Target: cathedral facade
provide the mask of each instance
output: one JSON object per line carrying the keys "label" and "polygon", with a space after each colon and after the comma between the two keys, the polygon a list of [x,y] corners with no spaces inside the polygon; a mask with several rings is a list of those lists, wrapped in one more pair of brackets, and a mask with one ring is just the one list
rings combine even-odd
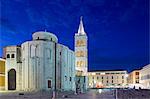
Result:
{"label": "cathedral facade", "polygon": [[53,90],[68,91],[75,91],[75,59],[74,52],[68,48],[68,47],[58,43],[58,39],[54,34],[47,32],[40,31],[39,32],[35,32],[32,36],[33,40],[24,42],[21,46],[9,46],[5,47],[6,66],[5,73],[5,80],[6,84],[5,86],[5,90],[29,91],[49,90]]}

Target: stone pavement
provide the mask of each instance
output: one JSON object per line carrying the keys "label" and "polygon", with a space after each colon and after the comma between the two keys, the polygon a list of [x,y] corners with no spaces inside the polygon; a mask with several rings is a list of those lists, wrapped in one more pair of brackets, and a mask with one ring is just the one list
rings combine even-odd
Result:
{"label": "stone pavement", "polygon": [[113,93],[111,92],[97,93],[96,93],[89,91],[89,92],[82,94],[69,96],[68,95],[68,99],[115,99]]}
{"label": "stone pavement", "polygon": [[[61,93],[57,96],[57,99],[114,99],[113,93],[111,92],[100,93],[102,94],[98,93],[97,93],[90,91],[86,92],[88,93],[78,94],[79,95],[71,94],[67,95],[67,97],[65,98],[61,97],[64,95]],[[53,96],[49,94],[51,93],[45,92],[44,93],[42,92],[34,94],[28,94],[20,95],[17,93],[16,93],[2,94],[4,95],[0,94],[0,99],[51,99],[52,97]]]}
{"label": "stone pavement", "polygon": [[[96,91],[90,90],[86,93],[76,95],[70,92],[64,93],[60,93],[58,94],[56,99],[116,99],[116,92],[115,90],[103,91],[102,92],[98,90]],[[23,95],[19,95],[19,94],[15,92],[11,93],[13,92],[7,93],[1,93],[0,91],[0,99],[52,99],[52,94],[50,92],[46,92],[30,93],[26,93]],[[126,89],[118,89],[117,92],[117,99],[150,99],[150,90],[142,90]],[[62,98],[63,94],[68,94],[66,98]]]}
{"label": "stone pavement", "polygon": [[143,90],[133,89],[118,89],[118,99],[150,99],[150,90],[142,89]]}

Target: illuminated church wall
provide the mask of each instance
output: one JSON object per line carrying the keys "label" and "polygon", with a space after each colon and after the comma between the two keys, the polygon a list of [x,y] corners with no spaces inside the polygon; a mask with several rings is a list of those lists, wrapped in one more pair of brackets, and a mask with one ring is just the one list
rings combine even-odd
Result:
{"label": "illuminated church wall", "polygon": [[[70,51],[69,48],[61,44],[58,44],[57,47],[57,64],[58,68],[57,69],[57,73],[58,77],[57,78],[57,82],[61,82],[60,85],[59,83],[56,84],[59,84],[58,86],[59,88],[61,85],[61,89],[64,90],[74,90],[75,92],[75,63],[74,65],[75,61],[74,53],[71,49]],[[61,80],[61,81],[59,80],[60,78]]]}
{"label": "illuminated church wall", "polygon": [[[18,48],[17,46],[11,47],[6,47],[6,54],[11,53],[9,54],[14,54],[16,58],[12,59],[6,58],[6,67],[7,67],[5,72],[7,72],[6,75],[6,85],[5,90],[9,90],[7,85],[9,82],[7,76],[8,78],[8,72],[10,69],[14,69],[16,71],[16,76],[15,72],[11,72],[11,74],[15,73],[14,74],[16,77],[16,88],[13,89],[16,90],[29,91],[48,90],[53,90],[55,86],[55,62],[56,64],[56,88],[59,90],[75,90],[75,84],[73,80],[74,80],[75,74],[75,66],[74,52],[67,47],[63,45],[58,43],[58,39],[57,38],[54,34],[47,32],[36,32],[31,36],[33,36],[33,40],[31,41],[27,41],[22,44],[20,48],[21,53],[16,50]],[[19,54],[22,57],[18,57]],[[11,77],[11,79],[15,79],[15,78]]]}
{"label": "illuminated church wall", "polygon": [[[23,55],[22,58],[22,67],[24,71],[22,73],[23,82],[22,84],[23,88],[31,90],[49,89],[53,88],[52,85],[54,85],[54,81],[51,79],[54,79],[54,57],[55,59],[54,50],[54,43],[50,42],[46,42],[42,41],[38,40],[40,41],[31,41],[23,43],[22,46],[23,49],[22,50]],[[49,79],[51,83],[51,88],[48,88],[47,83]]]}

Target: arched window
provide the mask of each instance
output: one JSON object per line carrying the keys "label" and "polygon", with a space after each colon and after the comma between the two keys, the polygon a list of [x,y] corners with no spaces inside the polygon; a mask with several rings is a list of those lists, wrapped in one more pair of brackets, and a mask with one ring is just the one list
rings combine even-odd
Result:
{"label": "arched window", "polygon": [[10,54],[7,54],[7,58],[10,58]]}
{"label": "arched window", "polygon": [[84,52],[82,51],[80,51],[80,56],[83,57],[84,56]]}
{"label": "arched window", "polygon": [[77,40],[76,45],[77,47],[80,46],[80,42],[81,41]]}
{"label": "arched window", "polygon": [[82,39],[80,42],[81,44],[79,45],[83,46],[84,45],[84,41]]}
{"label": "arched window", "polygon": [[77,51],[76,54],[76,56],[80,57],[80,51]]}
{"label": "arched window", "polygon": [[85,66],[85,61],[82,61],[82,66]]}
{"label": "arched window", "polygon": [[80,61],[80,65],[81,67],[84,66],[84,62],[82,61]]}
{"label": "arched window", "polygon": [[79,46],[82,46],[82,40],[79,40]]}
{"label": "arched window", "polygon": [[83,42],[83,46],[87,45],[86,44],[85,39]]}
{"label": "arched window", "polygon": [[11,58],[15,58],[15,55],[13,54],[11,54]]}
{"label": "arched window", "polygon": [[80,66],[80,62],[78,60],[77,62],[77,66]]}
{"label": "arched window", "polygon": [[82,51],[80,51],[80,58],[82,55]]}

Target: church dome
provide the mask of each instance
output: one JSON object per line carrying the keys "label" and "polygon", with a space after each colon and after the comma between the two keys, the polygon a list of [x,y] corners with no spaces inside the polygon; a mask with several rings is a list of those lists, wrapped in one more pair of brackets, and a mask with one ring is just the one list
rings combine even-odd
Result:
{"label": "church dome", "polygon": [[33,33],[32,37],[33,39],[34,40],[42,40],[49,41],[58,42],[58,38],[53,34],[49,32],[41,31],[40,31]]}

